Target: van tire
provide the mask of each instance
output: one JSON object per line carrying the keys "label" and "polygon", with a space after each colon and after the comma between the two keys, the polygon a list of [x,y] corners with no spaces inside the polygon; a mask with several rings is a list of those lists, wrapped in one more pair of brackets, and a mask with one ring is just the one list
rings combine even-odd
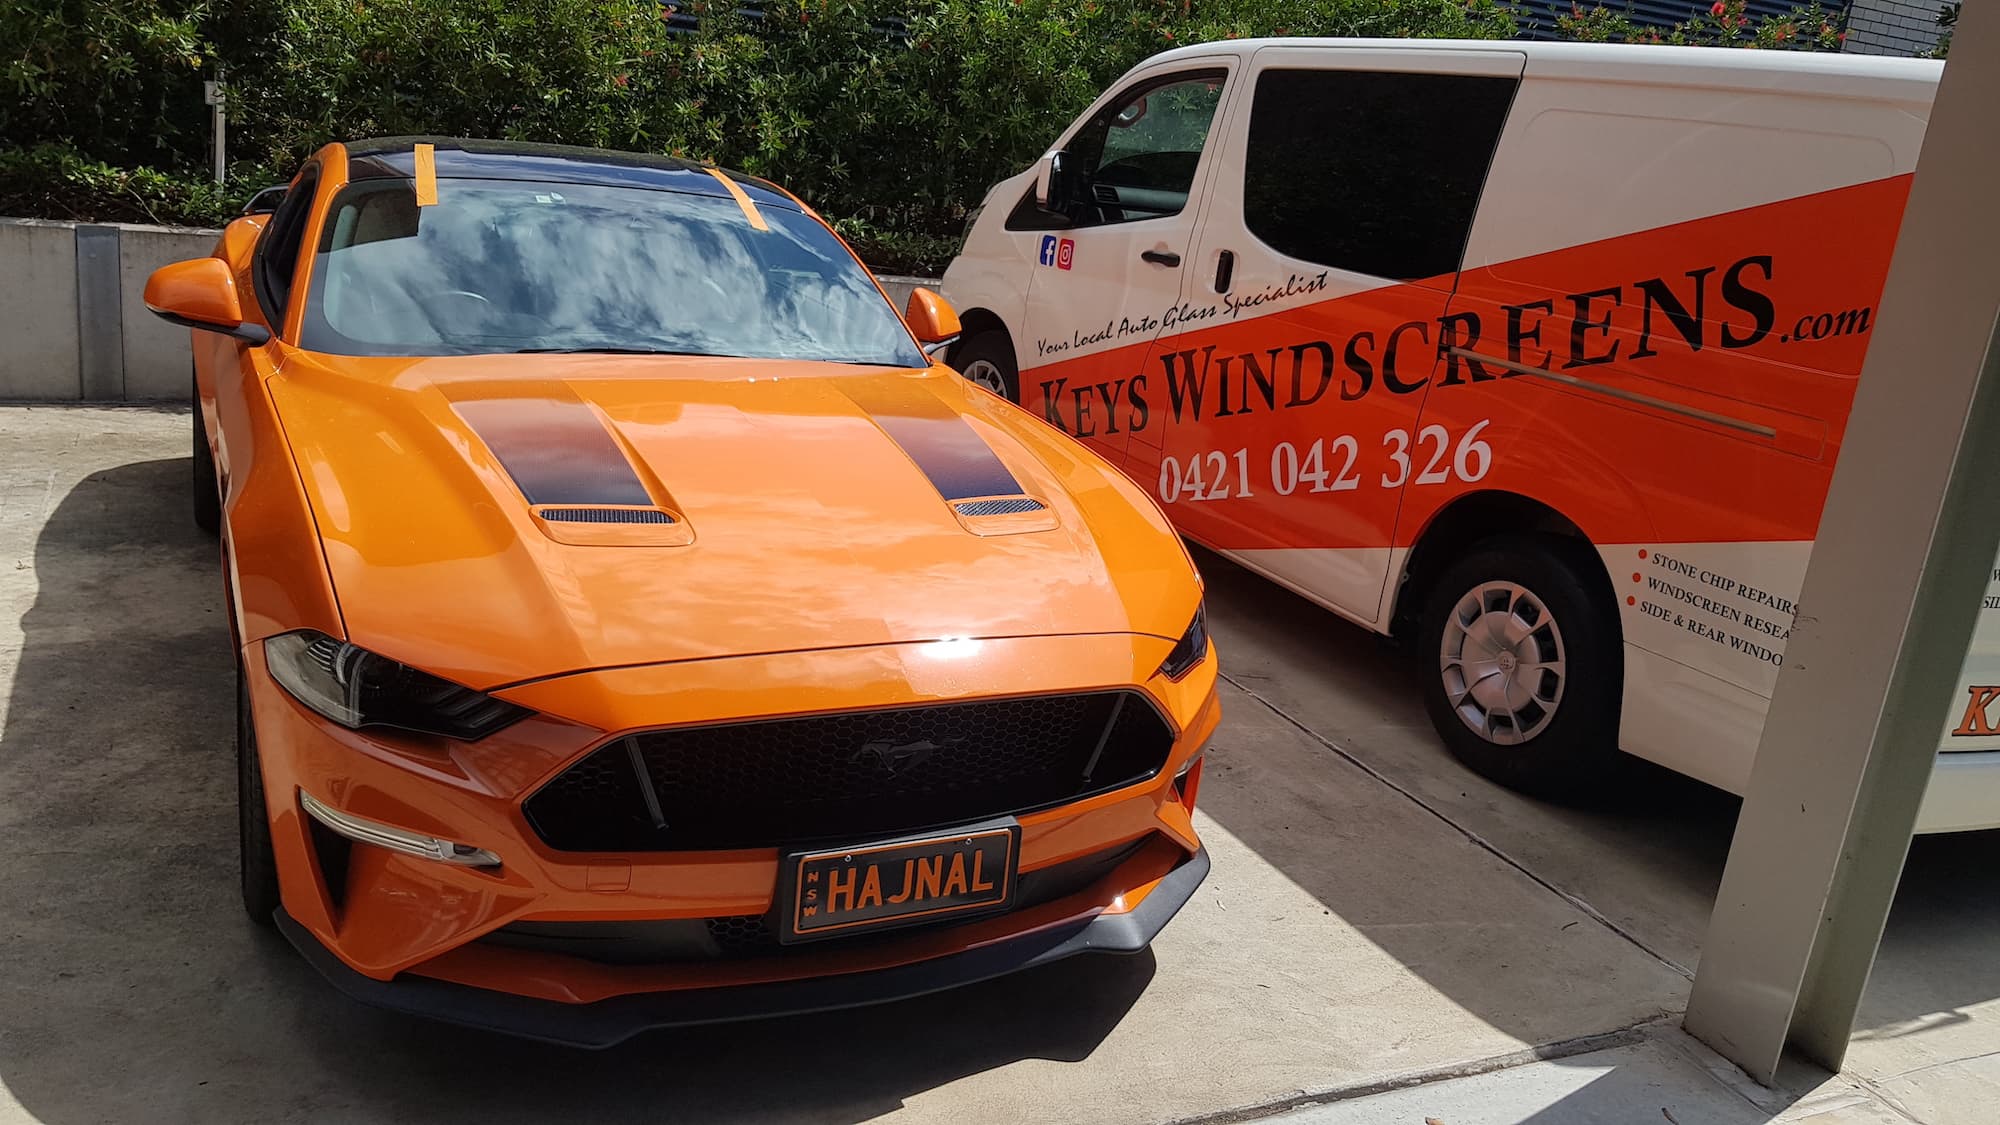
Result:
{"label": "van tire", "polygon": [[275,928],[275,914],[281,903],[278,872],[245,674],[240,659],[237,668],[237,726],[236,743],[239,789],[239,857],[242,901],[247,914],[256,924]]}
{"label": "van tire", "polygon": [[1020,402],[1017,365],[1011,341],[1004,331],[989,328],[975,333],[963,340],[952,352],[951,366],[976,385],[983,387],[1016,404]]}
{"label": "van tire", "polygon": [[191,371],[192,405],[192,445],[191,504],[193,521],[199,529],[212,534],[219,533],[221,518],[219,484],[206,429],[198,383]]}
{"label": "van tire", "polygon": [[[1479,774],[1512,789],[1545,797],[1574,798],[1600,788],[1623,759],[1616,746],[1622,691],[1622,641],[1601,566],[1584,543],[1559,536],[1508,535],[1478,541],[1432,585],[1423,610],[1418,657],[1423,665],[1423,696],[1431,721],[1453,755]],[[1497,635],[1512,638],[1512,645],[1488,641]],[[1522,676],[1523,667],[1539,667],[1539,675]]]}

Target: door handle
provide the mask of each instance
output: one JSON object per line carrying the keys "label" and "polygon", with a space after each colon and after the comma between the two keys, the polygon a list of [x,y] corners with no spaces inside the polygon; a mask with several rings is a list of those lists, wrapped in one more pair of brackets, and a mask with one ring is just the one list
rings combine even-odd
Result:
{"label": "door handle", "polygon": [[1215,292],[1220,293],[1227,293],[1233,280],[1233,269],[1234,257],[1233,252],[1225,249],[1218,252],[1218,261],[1214,284]]}
{"label": "door handle", "polygon": [[1181,255],[1170,251],[1146,250],[1140,254],[1141,259],[1147,262],[1169,267],[1177,267],[1181,262]]}

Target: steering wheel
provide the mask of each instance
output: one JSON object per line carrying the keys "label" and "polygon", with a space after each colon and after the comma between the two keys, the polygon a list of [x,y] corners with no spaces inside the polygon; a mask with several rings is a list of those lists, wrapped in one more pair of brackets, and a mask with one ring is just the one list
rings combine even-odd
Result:
{"label": "steering wheel", "polygon": [[468,329],[478,330],[494,318],[495,309],[490,299],[482,294],[462,289],[446,289],[410,294],[412,298],[433,330],[443,337],[452,337]]}

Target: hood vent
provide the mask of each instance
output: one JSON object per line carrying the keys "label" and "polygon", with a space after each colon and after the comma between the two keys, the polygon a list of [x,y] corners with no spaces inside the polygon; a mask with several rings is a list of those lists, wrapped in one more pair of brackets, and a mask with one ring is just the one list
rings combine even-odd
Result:
{"label": "hood vent", "polygon": [[541,508],[537,514],[545,521],[573,523],[669,525],[676,522],[673,516],[656,509],[583,507]]}
{"label": "hood vent", "polygon": [[683,513],[652,506],[594,506],[577,504],[534,507],[531,512],[543,533],[556,542],[577,546],[626,547],[673,547],[690,545],[694,540],[693,526]]}
{"label": "hood vent", "polygon": [[985,499],[961,502],[954,505],[956,511],[962,516],[978,517],[1019,514],[1044,510],[1045,506],[1041,501],[1028,497]]}

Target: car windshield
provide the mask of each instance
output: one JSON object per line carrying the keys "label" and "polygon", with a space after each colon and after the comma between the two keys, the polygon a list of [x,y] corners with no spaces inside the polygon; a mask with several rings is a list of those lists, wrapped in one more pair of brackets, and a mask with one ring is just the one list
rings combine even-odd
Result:
{"label": "car windshield", "polygon": [[819,221],[785,206],[758,207],[762,230],[734,198],[638,188],[501,180],[440,179],[434,204],[419,206],[410,180],[359,181],[343,189],[329,208],[313,269],[300,345],[310,350],[349,355],[442,355],[541,352],[657,353],[818,360],[913,367],[926,363],[892,308],[857,261]]}

